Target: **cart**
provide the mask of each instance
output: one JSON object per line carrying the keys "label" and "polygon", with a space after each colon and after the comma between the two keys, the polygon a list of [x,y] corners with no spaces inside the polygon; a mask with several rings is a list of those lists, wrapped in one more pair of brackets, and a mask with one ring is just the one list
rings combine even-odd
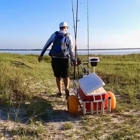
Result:
{"label": "cart", "polygon": [[[74,84],[73,91],[75,95],[75,97],[71,98],[70,96],[68,99],[68,110],[70,113],[74,113],[78,112],[78,107],[77,107],[79,104],[80,110],[81,110],[83,114],[95,114],[102,113],[102,114],[106,111],[112,112],[111,111],[111,109],[114,109],[114,106],[112,108],[112,103],[114,104],[114,101],[116,104],[116,100],[115,97],[112,101],[112,96],[114,97],[114,95],[115,94],[111,94],[111,97],[108,93],[104,88],[105,84],[101,78],[95,73],[95,66],[96,68],[98,61],[99,63],[99,59],[98,57],[94,58],[89,58],[89,63],[90,61],[92,68],[93,66],[93,72],[87,75],[85,71],[85,75],[83,75],[83,77],[78,80],[74,80],[73,82]],[[74,101],[74,98],[77,98],[77,100],[75,99]]]}

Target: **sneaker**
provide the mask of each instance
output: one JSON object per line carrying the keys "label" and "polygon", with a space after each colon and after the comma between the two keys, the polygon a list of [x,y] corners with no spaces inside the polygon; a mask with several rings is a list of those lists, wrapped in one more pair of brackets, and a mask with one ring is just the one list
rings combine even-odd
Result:
{"label": "sneaker", "polygon": [[62,97],[62,93],[57,93],[57,95],[56,93],[57,97]]}
{"label": "sneaker", "polygon": [[67,89],[65,89],[66,99],[67,100],[69,96],[69,90]]}

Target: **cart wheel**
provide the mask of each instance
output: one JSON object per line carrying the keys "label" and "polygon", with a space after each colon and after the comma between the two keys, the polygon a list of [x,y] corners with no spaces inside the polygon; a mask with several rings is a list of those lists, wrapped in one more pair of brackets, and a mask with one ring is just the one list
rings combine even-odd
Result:
{"label": "cart wheel", "polygon": [[67,104],[68,108],[68,112],[74,114],[78,113],[78,99],[75,95],[71,95],[68,97]]}
{"label": "cart wheel", "polygon": [[115,93],[110,92],[112,91],[107,91],[108,98],[109,97],[111,97],[111,109],[115,109],[116,105],[116,98],[114,94]]}

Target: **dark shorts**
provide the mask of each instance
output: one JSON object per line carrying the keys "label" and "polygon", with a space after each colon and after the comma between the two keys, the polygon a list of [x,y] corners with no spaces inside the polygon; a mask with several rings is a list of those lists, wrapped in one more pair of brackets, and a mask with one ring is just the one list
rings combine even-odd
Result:
{"label": "dark shorts", "polygon": [[54,74],[55,77],[60,78],[62,77],[63,78],[69,77],[69,59],[59,58],[52,58],[52,67]]}

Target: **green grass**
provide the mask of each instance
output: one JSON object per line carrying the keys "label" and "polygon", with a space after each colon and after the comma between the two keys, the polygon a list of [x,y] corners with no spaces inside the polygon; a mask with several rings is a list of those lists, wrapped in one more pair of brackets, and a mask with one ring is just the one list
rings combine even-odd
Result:
{"label": "green grass", "polygon": [[[97,56],[101,59],[96,68],[96,72],[103,80],[106,84],[104,88],[108,91],[112,91],[115,95],[117,100],[117,104],[116,108],[110,114],[100,115],[88,115],[75,117],[68,114],[64,111],[66,106],[65,100],[56,98],[50,96],[57,91],[55,80],[51,67],[51,60],[49,56],[45,56],[41,64],[37,61],[38,55],[28,55],[8,54],[4,54],[0,53],[0,107],[3,107],[3,109],[7,109],[6,113],[9,121],[14,121],[14,123],[18,123],[17,127],[10,128],[6,126],[0,126],[5,128],[5,133],[10,135],[10,137],[17,137],[17,139],[32,139],[46,139],[56,138],[65,139],[78,139],[82,140],[89,139],[96,139],[103,140],[101,139],[112,140],[122,140],[120,139],[129,140],[136,140],[140,139],[140,118],[139,120],[140,112],[140,74],[139,76],[140,68],[140,54],[120,55],[104,55]],[[88,56],[79,56],[83,62],[86,62]],[[8,137],[1,130],[0,137]],[[71,79],[73,76],[73,67],[71,67]],[[60,127],[56,126],[61,122],[65,122]],[[24,120],[24,125],[22,125],[22,120]],[[92,71],[92,67],[90,67],[90,71]],[[11,109],[15,111],[11,113]],[[24,109],[24,111],[16,111]],[[81,70],[80,66],[78,70]],[[59,107],[59,110],[56,109]],[[47,110],[47,113],[44,111]]]}
{"label": "green grass", "polygon": [[[0,63],[1,67],[0,72],[1,73],[0,78],[0,93],[1,97],[0,98],[3,102],[8,100],[10,101],[15,99],[17,101],[22,101],[27,99],[27,100],[31,98],[40,92],[48,92],[52,89],[48,88],[46,90],[46,87],[52,86],[53,82],[54,79],[51,79],[52,75],[53,76],[51,68],[49,64],[49,63],[44,62],[40,65],[37,60],[37,56],[32,56],[34,55],[28,56],[27,54],[27,56],[8,54],[0,54],[0,59],[1,59]],[[49,58],[46,58],[46,61],[50,61]]]}
{"label": "green grass", "polygon": [[72,123],[67,123],[67,122],[63,124],[63,129],[66,130],[73,129],[74,127]]}

